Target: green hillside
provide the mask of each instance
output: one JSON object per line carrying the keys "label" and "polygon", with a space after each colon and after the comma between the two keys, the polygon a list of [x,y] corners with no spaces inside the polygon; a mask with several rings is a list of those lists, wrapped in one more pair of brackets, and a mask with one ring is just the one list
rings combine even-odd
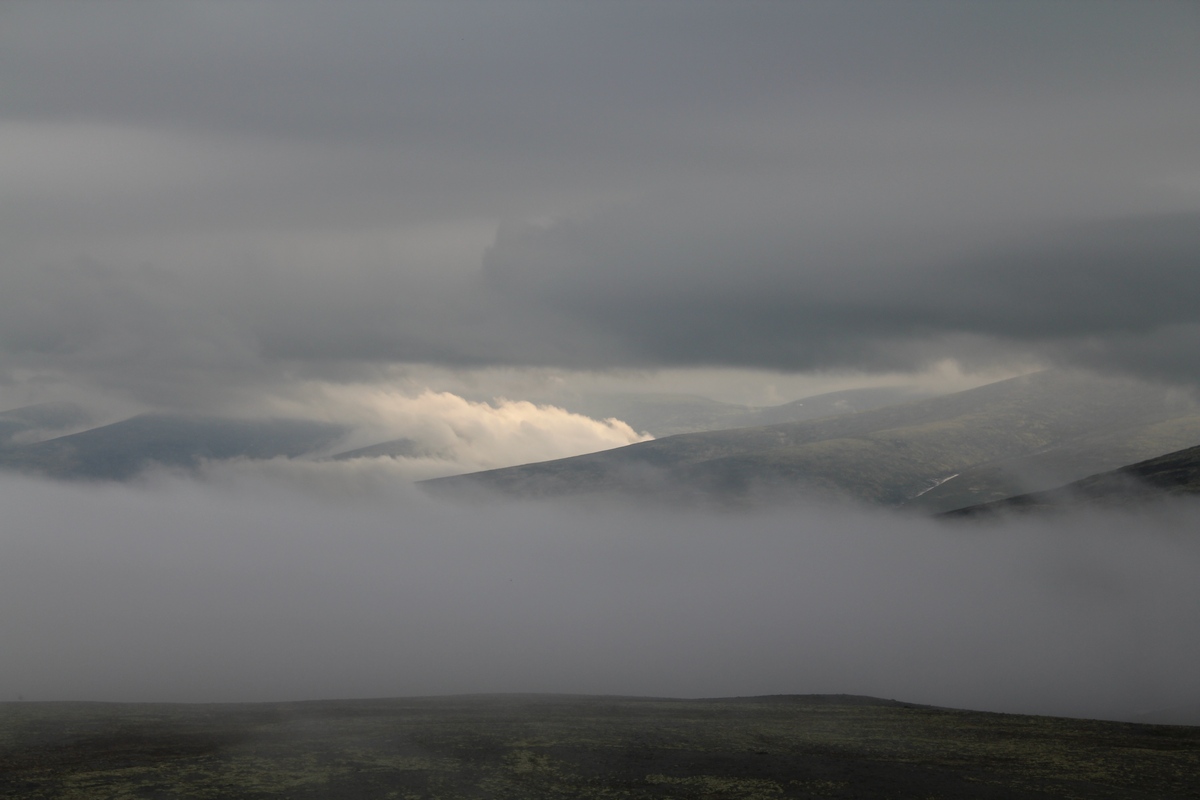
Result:
{"label": "green hillside", "polygon": [[304,798],[539,798],[601,800],[703,800],[955,798],[987,800],[1185,798],[1200,797],[1200,728],[963,711],[846,695],[782,696],[692,700],[528,694],[242,704],[0,703],[0,795],[9,798]]}
{"label": "green hillside", "polygon": [[300,420],[252,421],[146,414],[120,422],[44,441],[11,447],[0,451],[0,468],[33,473],[58,478],[112,480],[125,480],[152,466],[192,469],[206,459],[296,457],[333,444],[346,430],[340,426]]}
{"label": "green hillside", "polygon": [[[1139,440],[1151,447],[1172,435],[1191,436],[1197,410],[1192,401],[1159,387],[1131,381],[1080,374],[1045,372],[1024,376],[953,394],[852,414],[794,423],[680,435],[582,456],[434,480],[423,484],[436,493],[464,496],[495,493],[526,498],[611,494],[681,500],[710,499],[722,502],[813,496],[900,505],[920,496],[940,481],[973,468],[1046,455],[1065,447],[1092,448],[1092,456],[1078,458],[1076,468],[1083,469],[1097,457],[1119,458]],[[1195,439],[1170,442],[1166,450],[1192,443]],[[1070,472],[1070,459],[1064,455],[1060,468]]]}

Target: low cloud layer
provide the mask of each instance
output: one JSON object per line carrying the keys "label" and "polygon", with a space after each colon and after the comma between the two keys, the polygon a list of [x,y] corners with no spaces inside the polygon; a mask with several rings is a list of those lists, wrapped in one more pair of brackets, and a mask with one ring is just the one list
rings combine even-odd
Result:
{"label": "low cloud layer", "polygon": [[1024,712],[1123,717],[1158,709],[1194,706],[1200,695],[1195,669],[1200,643],[1192,618],[1200,596],[1194,576],[1200,558],[1193,507],[1140,516],[1111,515],[958,528],[891,515],[829,509],[748,515],[511,505],[481,510],[442,506],[412,491],[336,502],[260,476],[231,486],[169,481],[142,489],[69,487],[9,478],[0,484],[7,534],[0,544],[1,684],[9,699],[225,701],[515,691],[701,696],[826,692],[861,693],[950,706]]}

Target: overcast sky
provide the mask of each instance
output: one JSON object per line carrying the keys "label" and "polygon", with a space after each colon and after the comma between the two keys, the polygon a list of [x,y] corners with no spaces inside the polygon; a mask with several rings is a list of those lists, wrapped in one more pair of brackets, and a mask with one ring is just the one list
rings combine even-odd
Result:
{"label": "overcast sky", "polygon": [[1200,7],[1191,2],[611,2],[307,3],[289,2],[3,3],[0,15],[0,391],[14,401],[84,391],[156,406],[196,406],[302,380],[371,381],[412,363],[446,370],[535,367],[558,370],[759,368],[789,374],[916,371],[952,358],[969,369],[1051,362],[1138,369],[1190,382],[1200,374]]}

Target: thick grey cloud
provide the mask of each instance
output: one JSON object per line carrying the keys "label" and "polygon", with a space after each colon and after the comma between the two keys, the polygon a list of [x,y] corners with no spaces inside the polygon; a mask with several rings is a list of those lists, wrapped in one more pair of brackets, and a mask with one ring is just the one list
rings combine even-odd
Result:
{"label": "thick grey cloud", "polygon": [[[955,347],[952,335],[987,337],[1065,359],[1085,358],[1098,365],[1133,367],[1139,359],[1122,356],[1122,343],[1159,343],[1164,333],[1200,323],[1200,214],[1147,216],[1040,226],[976,244],[955,242],[956,233],[912,230],[917,242],[894,236],[891,247],[864,229],[861,242],[823,243],[820,229],[808,230],[803,220],[742,219],[738,238],[720,229],[738,214],[734,207],[723,216],[681,215],[673,219],[655,209],[544,229],[532,228],[501,238],[485,260],[485,277],[502,292],[529,296],[613,338],[614,350],[632,358],[689,363],[752,363],[783,368],[829,367],[847,363],[903,366],[922,351],[893,347],[897,341],[931,339],[928,351],[965,355],[979,343]],[[1200,360],[1176,360],[1176,370],[1195,378],[1200,372]],[[675,229],[676,248],[663,246]],[[1175,350],[1161,352],[1164,359],[1185,354]]]}
{"label": "thick grey cloud", "polygon": [[1193,621],[1200,590],[1194,578],[1200,543],[1193,535],[1195,509],[1186,506],[1145,516],[1109,515],[1011,523],[982,532],[888,515],[816,507],[734,517],[682,511],[533,507],[447,508],[395,487],[344,503],[308,489],[239,477],[228,487],[169,481],[152,487],[66,487],[7,478],[0,483],[7,527],[0,543],[1,683],[7,699],[225,701],[512,691],[688,696],[847,692],[976,709],[1125,718],[1148,711],[1193,709],[1200,694],[1200,636]]}
{"label": "thick grey cloud", "polygon": [[1194,378],[1200,202],[1199,10],[1191,3],[624,3],[328,4],[322,3],[6,4],[0,11],[0,276],[0,378],[15,383],[38,374],[121,390],[145,402],[180,405],[205,395],[308,375],[359,379],[381,365],[403,362],[591,368],[705,365],[903,370],[949,356],[981,363],[1022,356]]}

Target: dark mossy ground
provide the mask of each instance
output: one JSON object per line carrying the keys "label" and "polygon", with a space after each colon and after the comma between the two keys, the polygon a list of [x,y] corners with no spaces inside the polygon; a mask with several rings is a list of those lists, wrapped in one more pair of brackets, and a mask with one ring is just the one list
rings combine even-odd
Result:
{"label": "dark mossy ground", "polygon": [[706,798],[1141,798],[1200,797],[1200,728],[1142,725],[956,711],[845,697],[786,697],[699,701],[543,696],[478,696],[466,697],[232,705],[52,703],[0,703],[0,797],[25,798]]}

